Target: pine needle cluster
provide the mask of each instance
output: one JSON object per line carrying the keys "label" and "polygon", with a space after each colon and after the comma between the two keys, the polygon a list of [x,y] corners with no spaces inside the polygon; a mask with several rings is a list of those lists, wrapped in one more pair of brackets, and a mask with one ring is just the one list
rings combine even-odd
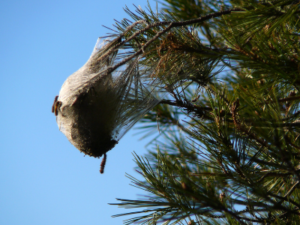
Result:
{"label": "pine needle cluster", "polygon": [[127,224],[300,224],[300,122],[299,118],[300,58],[300,1],[290,0],[265,1],[251,0],[246,1],[240,0],[217,1],[205,0],[165,0],[160,11],[148,7],[147,11],[137,7],[135,12],[125,9],[131,18],[116,23],[111,38],[119,38],[119,42],[110,51],[122,47],[123,51],[115,65],[110,70],[114,70],[138,57],[139,72],[149,86],[155,87],[156,92],[163,100],[141,120],[139,129],[145,132],[145,136],[156,135],[149,146],[149,154],[143,157],[135,155],[137,170],[144,178],[140,180],[128,175],[135,187],[142,189],[147,193],[141,200],[119,199],[119,206],[132,209],[137,207],[141,210],[122,214],[122,215],[136,215],[124,222]]}

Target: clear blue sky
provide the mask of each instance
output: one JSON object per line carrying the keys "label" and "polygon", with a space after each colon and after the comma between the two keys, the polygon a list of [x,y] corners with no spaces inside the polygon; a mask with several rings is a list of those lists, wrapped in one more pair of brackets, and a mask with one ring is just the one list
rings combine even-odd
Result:
{"label": "clear blue sky", "polygon": [[[1,94],[0,115],[0,160],[0,224],[7,225],[51,225],[70,224],[74,225],[121,224],[126,217],[116,218],[110,218],[115,214],[127,212],[128,210],[106,204],[116,202],[115,198],[123,198],[136,199],[141,191],[129,185],[131,181],[125,177],[125,172],[135,176],[132,152],[136,151],[140,156],[144,154],[146,141],[139,141],[139,136],[132,136],[138,130],[131,130],[108,155],[108,159],[104,175],[99,174],[100,159],[86,157],[70,144],[66,138],[58,129],[54,116],[50,111],[53,101],[65,79],[83,65],[89,57],[98,37],[110,32],[101,25],[112,27],[115,19],[120,20],[127,16],[123,10],[124,5],[134,8],[132,4],[146,6],[147,0],[82,0],[74,1],[62,0],[40,1],[26,0],[28,1],[2,0],[0,4],[0,44],[1,48],[0,55],[1,72],[0,76]],[[155,6],[155,1],[150,1],[151,5]]]}

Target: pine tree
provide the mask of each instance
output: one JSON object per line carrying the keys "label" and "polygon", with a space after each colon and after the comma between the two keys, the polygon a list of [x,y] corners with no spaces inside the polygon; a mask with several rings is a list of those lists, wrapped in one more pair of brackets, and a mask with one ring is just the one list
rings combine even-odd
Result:
{"label": "pine tree", "polygon": [[145,136],[156,135],[149,146],[149,153],[144,157],[134,154],[138,172],[144,177],[141,181],[128,174],[134,186],[146,192],[143,200],[117,199],[121,202],[113,204],[127,208],[140,208],[140,211],[128,212],[121,215],[134,215],[131,219],[125,220],[125,224],[291,224],[300,224],[300,162],[300,129],[299,111],[300,65],[299,53],[300,49],[300,1],[290,0],[265,1],[251,0],[165,0],[160,11],[149,8],[146,11],[137,6],[135,12],[125,9],[131,18],[116,23],[114,32],[110,38],[117,40],[106,54],[122,49],[118,63],[109,69],[113,71],[134,60],[138,61],[139,75],[144,77],[145,83],[161,100],[157,106],[141,119],[139,129],[145,132]]}

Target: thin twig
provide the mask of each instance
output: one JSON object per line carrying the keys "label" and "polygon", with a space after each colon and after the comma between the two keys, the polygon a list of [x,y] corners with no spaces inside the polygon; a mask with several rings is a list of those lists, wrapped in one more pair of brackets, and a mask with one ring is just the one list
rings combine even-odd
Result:
{"label": "thin twig", "polygon": [[100,173],[103,174],[104,172],[104,170],[106,162],[107,157],[106,153],[105,153],[100,166]]}

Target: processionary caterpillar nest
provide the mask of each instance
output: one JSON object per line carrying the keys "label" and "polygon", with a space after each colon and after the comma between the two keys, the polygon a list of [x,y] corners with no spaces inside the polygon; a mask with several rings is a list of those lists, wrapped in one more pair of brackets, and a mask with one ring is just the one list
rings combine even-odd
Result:
{"label": "processionary caterpillar nest", "polygon": [[146,113],[159,102],[152,94],[139,73],[138,64],[138,59],[134,59],[121,68],[118,72],[109,72],[111,67],[117,63],[117,50],[105,55],[118,41],[117,39],[110,41],[105,40],[103,41],[99,38],[92,54],[84,66],[67,78],[53,104],[52,111],[56,116],[57,123],[60,130],[77,149],[90,156],[96,157],[100,157],[115,146],[124,134]]}

